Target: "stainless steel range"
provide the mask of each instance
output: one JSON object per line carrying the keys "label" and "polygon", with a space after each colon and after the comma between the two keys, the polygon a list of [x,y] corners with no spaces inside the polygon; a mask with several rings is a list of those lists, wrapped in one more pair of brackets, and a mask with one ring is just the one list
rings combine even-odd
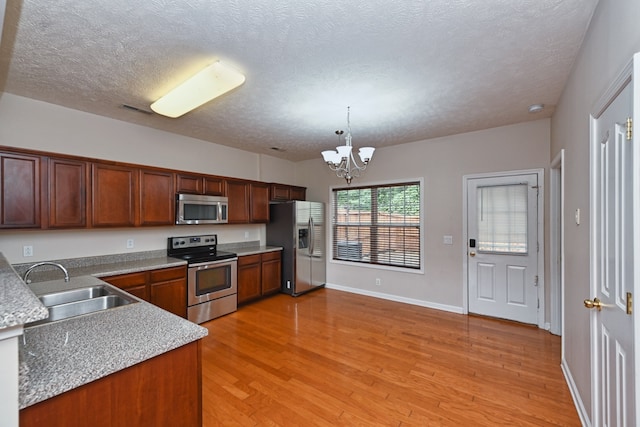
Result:
{"label": "stainless steel range", "polygon": [[188,264],[187,285],[187,316],[190,321],[200,323],[219,317],[237,310],[237,254],[217,250],[217,235],[200,235],[198,236],[172,237],[168,239],[167,256],[186,260]]}

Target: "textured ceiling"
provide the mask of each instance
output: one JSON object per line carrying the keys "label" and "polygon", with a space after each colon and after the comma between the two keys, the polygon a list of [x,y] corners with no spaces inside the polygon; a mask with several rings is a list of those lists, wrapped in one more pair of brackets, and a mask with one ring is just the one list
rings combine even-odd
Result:
{"label": "textured ceiling", "polygon": [[[255,152],[293,160],[320,158],[320,151],[337,145],[336,129],[346,129],[346,108],[350,106],[354,146],[381,147],[537,119],[550,116],[563,88],[598,0],[241,0],[24,0],[8,1],[0,55],[0,90],[31,98]],[[151,103],[184,79],[218,58],[246,74],[245,85],[177,119],[127,110],[122,103],[148,110]],[[526,106],[536,103],[548,105],[543,112],[531,115]]]}

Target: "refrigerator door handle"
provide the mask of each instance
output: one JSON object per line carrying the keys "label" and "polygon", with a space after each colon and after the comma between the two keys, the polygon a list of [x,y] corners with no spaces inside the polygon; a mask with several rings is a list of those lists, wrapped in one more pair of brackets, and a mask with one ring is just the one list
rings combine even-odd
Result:
{"label": "refrigerator door handle", "polygon": [[315,244],[315,228],[313,220],[313,218],[309,218],[309,241],[310,239],[309,248],[309,254],[313,256]]}

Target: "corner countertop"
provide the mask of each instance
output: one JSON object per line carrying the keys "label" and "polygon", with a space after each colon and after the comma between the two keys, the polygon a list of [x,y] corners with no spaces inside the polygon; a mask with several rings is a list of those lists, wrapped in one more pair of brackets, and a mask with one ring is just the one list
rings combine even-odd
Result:
{"label": "corner countertop", "polygon": [[[171,350],[208,335],[207,329],[141,300],[139,302],[72,318],[25,328],[22,342],[19,348],[20,373],[19,392],[19,405],[21,409]],[[62,280],[36,283],[31,285],[36,294],[97,285],[111,286],[97,278],[89,276],[72,277],[69,283]]]}
{"label": "corner countertop", "polygon": [[12,327],[17,327],[22,326],[28,323],[43,319],[48,318],[48,311],[42,304],[32,291],[28,289],[2,254],[0,252],[0,330]]}

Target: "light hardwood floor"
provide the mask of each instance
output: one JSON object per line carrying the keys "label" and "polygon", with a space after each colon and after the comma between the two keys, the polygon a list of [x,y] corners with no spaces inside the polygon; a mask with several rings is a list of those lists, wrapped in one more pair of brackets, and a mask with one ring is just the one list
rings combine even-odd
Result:
{"label": "light hardwood floor", "polygon": [[560,339],[538,328],[492,319],[460,315],[333,290],[321,289],[296,298],[282,294],[242,307],[236,312],[203,324],[209,331],[202,348],[204,426],[336,426],[433,426],[444,425],[467,426],[538,426],[549,425],[579,426],[580,422],[560,369]]}

